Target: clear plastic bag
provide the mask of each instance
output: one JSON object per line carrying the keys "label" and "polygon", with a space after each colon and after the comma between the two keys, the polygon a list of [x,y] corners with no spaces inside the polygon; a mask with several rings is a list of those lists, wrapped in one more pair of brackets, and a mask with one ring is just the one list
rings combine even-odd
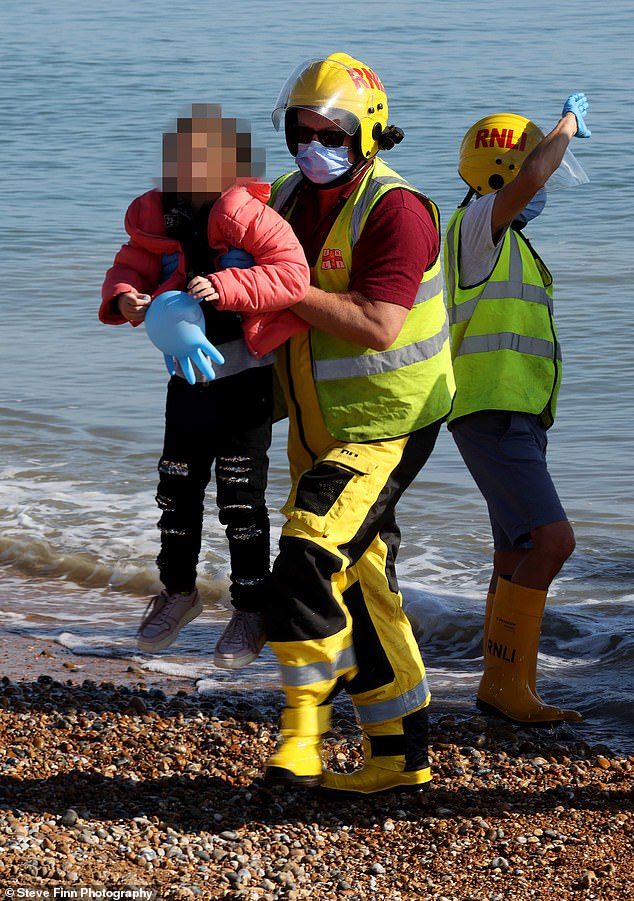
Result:
{"label": "clear plastic bag", "polygon": [[552,174],[546,183],[545,187],[548,192],[560,189],[573,187],[589,183],[590,180],[585,171],[570,149],[571,148],[567,148],[558,169]]}

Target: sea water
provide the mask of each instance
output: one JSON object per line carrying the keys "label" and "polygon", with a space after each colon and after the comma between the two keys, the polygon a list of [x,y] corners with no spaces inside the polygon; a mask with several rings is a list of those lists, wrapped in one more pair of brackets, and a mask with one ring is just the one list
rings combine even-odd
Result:
{"label": "sea water", "polygon": [[[213,669],[213,646],[228,616],[228,553],[210,488],[199,580],[206,610],[166,653],[150,659],[135,650],[135,630],[148,597],[156,590],[157,512],[154,500],[167,373],[143,329],[105,327],[96,320],[102,279],[124,237],[123,214],[131,198],[155,185],[160,175],[161,135],[194,102],[220,102],[225,114],[250,119],[256,144],[266,149],[269,180],[293,167],[282,137],[273,130],[269,115],[285,78],[302,59],[346,51],[375,68],[387,87],[391,122],[404,128],[407,137],[385,160],[439,203],[444,226],[465,192],[456,170],[458,145],[466,129],[488,111],[514,111],[530,117],[546,131],[556,122],[568,93],[584,90],[590,99],[590,141],[574,140],[572,148],[591,180],[587,186],[551,193],[545,212],[528,231],[556,278],[556,313],[565,362],[557,422],[549,434],[550,468],[577,535],[577,550],[553,585],[543,628],[539,678],[544,697],[582,710],[586,720],[576,734],[631,752],[633,743],[634,603],[633,372],[630,105],[634,20],[630,1],[591,8],[580,0],[540,1],[511,8],[493,0],[330,2],[238,0],[231,4],[186,0],[172,6],[143,0],[4,1],[0,91],[2,164],[0,170],[2,289],[0,293],[0,606],[3,632],[56,641],[79,655],[123,656],[157,672],[181,673],[206,691],[223,686],[280,687],[271,652],[235,675]],[[402,534],[399,571],[405,603],[424,651],[436,707],[471,711],[481,667],[482,614],[491,561],[491,541],[485,508],[445,428],[434,454],[398,507]],[[268,495],[275,543],[283,520],[278,512],[287,492],[284,423],[275,427]]]}

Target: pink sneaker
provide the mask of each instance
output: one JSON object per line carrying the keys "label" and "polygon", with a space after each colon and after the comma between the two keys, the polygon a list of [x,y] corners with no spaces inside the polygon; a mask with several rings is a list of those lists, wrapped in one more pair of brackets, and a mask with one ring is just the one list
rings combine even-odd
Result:
{"label": "pink sneaker", "polygon": [[262,616],[254,612],[235,610],[215,648],[214,663],[218,668],[235,669],[243,667],[254,661],[258,656],[266,641]]}
{"label": "pink sneaker", "polygon": [[170,593],[164,588],[159,595],[152,598],[147,607],[137,634],[137,647],[142,651],[150,653],[160,651],[170,646],[176,639],[182,627],[197,617],[203,611],[203,605],[195,588],[190,594]]}

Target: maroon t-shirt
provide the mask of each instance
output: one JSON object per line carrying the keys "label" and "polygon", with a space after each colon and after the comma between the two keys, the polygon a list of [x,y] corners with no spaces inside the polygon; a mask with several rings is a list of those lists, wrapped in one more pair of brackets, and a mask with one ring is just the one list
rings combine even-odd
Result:
{"label": "maroon t-shirt", "polygon": [[[350,279],[348,290],[360,293],[369,299],[394,303],[410,309],[413,305],[423,274],[436,259],[439,253],[439,235],[427,206],[420,197],[405,189],[396,188],[389,191],[373,208],[353,249]],[[365,167],[353,180],[342,187],[330,188],[317,187],[305,179],[300,186],[299,202],[295,205],[290,219],[290,223],[303,248],[310,266],[318,265],[318,257],[334,221],[366,170]]]}

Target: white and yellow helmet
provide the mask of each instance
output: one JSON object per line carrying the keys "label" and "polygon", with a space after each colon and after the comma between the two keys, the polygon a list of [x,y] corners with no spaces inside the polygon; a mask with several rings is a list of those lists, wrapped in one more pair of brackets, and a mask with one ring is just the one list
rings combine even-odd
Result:
{"label": "white and yellow helmet", "polygon": [[465,135],[461,143],[458,170],[461,177],[473,190],[482,195],[496,191],[512,181],[518,173],[526,158],[544,137],[543,131],[530,120],[522,116],[506,113],[500,113],[483,117],[471,127]]}
{"label": "white and yellow helmet", "polygon": [[[308,60],[298,66],[287,80],[279,95],[272,114],[274,127],[279,130],[283,120],[287,126],[287,115],[290,111],[301,109],[311,110],[326,118],[350,135],[358,134],[359,150],[363,157],[370,159],[379,151],[380,139],[387,126],[388,102],[383,84],[375,72],[363,63],[343,53],[334,53],[326,58],[317,58]],[[292,139],[289,148],[293,154]],[[398,137],[391,145],[398,142]]]}

